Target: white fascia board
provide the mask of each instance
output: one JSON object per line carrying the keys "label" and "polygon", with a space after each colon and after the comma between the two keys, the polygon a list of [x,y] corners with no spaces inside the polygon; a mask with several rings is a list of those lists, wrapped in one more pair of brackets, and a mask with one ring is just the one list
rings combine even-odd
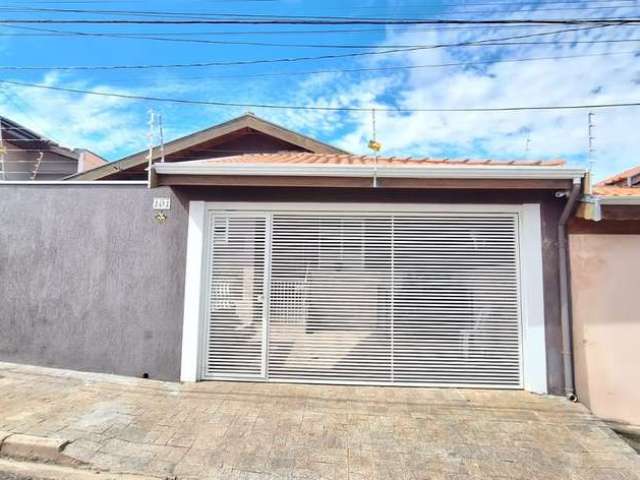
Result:
{"label": "white fascia board", "polygon": [[375,167],[368,165],[275,165],[233,164],[220,165],[204,164],[182,164],[176,163],[155,164],[153,167],[158,174],[191,175],[241,175],[264,176],[314,176],[347,177],[410,178],[454,178],[477,179],[571,179],[582,178],[586,172],[582,169],[571,169],[556,167],[540,167],[518,166],[500,167],[496,166],[466,167]]}
{"label": "white fascia board", "polygon": [[482,179],[578,179],[584,177],[585,171],[581,169],[567,169],[559,167],[528,167],[522,166],[502,167],[486,166],[484,167],[438,167],[430,168],[418,167],[379,169],[377,175],[380,177],[397,178],[459,178]]}
{"label": "white fascia board", "polygon": [[584,203],[598,205],[640,205],[640,193],[639,195],[629,196],[618,196],[586,195],[582,197],[581,201]]}
{"label": "white fascia board", "polygon": [[640,205],[640,195],[636,196],[621,196],[617,197],[613,196],[608,196],[598,197],[598,202],[602,205]]}

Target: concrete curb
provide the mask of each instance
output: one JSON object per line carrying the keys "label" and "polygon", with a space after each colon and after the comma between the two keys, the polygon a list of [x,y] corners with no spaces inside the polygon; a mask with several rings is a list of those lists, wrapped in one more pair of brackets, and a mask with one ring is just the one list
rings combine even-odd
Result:
{"label": "concrete curb", "polygon": [[65,465],[80,464],[76,460],[64,454],[63,451],[70,441],[64,439],[18,434],[7,432],[0,432],[0,456],[26,460],[55,463]]}
{"label": "concrete curb", "polygon": [[613,421],[604,421],[609,427],[632,447],[636,452],[640,453],[640,426],[627,424],[622,423]]}
{"label": "concrete curb", "polygon": [[1,449],[3,444],[6,439],[7,438],[13,434],[11,432],[3,431],[0,430],[0,451]]}
{"label": "concrete curb", "polygon": [[80,469],[67,466],[18,461],[0,458],[0,473],[9,473],[19,476],[23,476],[45,480],[160,480],[160,477],[142,476],[143,475],[113,473],[101,471]]}

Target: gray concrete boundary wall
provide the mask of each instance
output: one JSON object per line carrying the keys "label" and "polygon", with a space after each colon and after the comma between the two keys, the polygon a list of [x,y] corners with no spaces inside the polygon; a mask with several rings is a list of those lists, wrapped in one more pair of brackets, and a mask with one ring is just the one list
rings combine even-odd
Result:
{"label": "gray concrete boundary wall", "polygon": [[[145,185],[107,184],[76,185],[72,184],[5,185],[0,186],[0,361],[14,362],[81,370],[141,376],[146,372],[152,379],[175,380],[179,379],[188,207],[182,204],[168,188],[148,190]],[[153,197],[171,197],[172,203],[166,223],[160,224],[155,221],[152,207]]]}

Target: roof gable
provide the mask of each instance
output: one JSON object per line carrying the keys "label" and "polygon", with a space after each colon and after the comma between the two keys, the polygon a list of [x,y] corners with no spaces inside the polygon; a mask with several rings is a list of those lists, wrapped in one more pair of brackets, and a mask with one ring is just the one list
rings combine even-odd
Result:
{"label": "roof gable", "polygon": [[[181,161],[189,159],[206,158],[211,158],[211,149],[218,145],[231,142],[248,135],[256,135],[270,138],[274,144],[273,148],[316,153],[346,153],[340,149],[262,119],[252,114],[245,115],[174,140],[164,144],[164,154],[167,161]],[[131,169],[145,170],[148,160],[148,151],[145,150],[110,163],[67,178],[74,180],[98,180]],[[157,147],[154,151],[153,159],[157,161],[160,157],[160,152]],[[220,155],[227,155],[230,153],[221,150]]]}

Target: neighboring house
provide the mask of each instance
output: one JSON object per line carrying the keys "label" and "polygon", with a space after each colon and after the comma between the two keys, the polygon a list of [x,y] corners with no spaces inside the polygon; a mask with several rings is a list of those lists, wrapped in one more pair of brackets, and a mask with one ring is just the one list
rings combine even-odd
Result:
{"label": "neighboring house", "polygon": [[560,307],[567,304],[568,281],[557,242],[585,175],[582,170],[568,168],[561,162],[387,158],[354,155],[249,115],[165,144],[164,163],[155,148],[150,190],[146,184],[148,161],[145,151],[74,176],[73,180],[110,180],[93,184],[68,182],[54,187],[0,186],[0,215],[10,228],[0,229],[0,245],[13,245],[0,250],[4,291],[0,316],[0,360],[185,381],[211,379],[395,385],[488,387],[563,394],[569,388],[562,344],[569,341],[568,319]]}
{"label": "neighboring house", "polygon": [[574,349],[576,384],[578,398],[596,414],[606,419],[640,425],[640,375],[639,360],[640,334],[640,310],[638,306],[638,273],[640,269],[640,166],[616,175],[597,184],[585,196],[570,226]]}
{"label": "neighboring house", "polygon": [[0,117],[0,132],[2,140],[0,144],[0,180],[11,181],[26,181],[59,180],[68,176],[105,163],[101,157],[87,150],[70,149],[63,147],[48,139],[5,117]]}

